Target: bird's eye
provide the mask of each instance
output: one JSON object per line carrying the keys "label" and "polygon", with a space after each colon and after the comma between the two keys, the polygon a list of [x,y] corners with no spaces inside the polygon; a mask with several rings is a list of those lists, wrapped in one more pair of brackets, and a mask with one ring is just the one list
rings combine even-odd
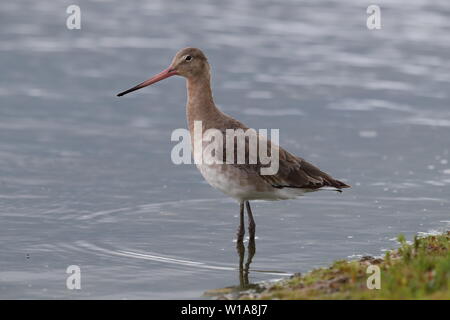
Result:
{"label": "bird's eye", "polygon": [[192,60],[192,56],[189,55],[185,57],[186,62],[187,61],[191,61]]}

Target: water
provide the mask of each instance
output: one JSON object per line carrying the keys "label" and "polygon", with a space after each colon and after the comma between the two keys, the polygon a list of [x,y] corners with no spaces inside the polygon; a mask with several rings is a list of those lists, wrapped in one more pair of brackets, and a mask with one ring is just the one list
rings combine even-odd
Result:
{"label": "water", "polygon": [[[186,127],[184,80],[175,77],[120,99],[114,95],[166,68],[177,50],[188,45],[203,48],[212,64],[216,102],[223,110],[255,128],[280,128],[280,142],[286,149],[307,159],[354,186],[342,194],[318,192],[294,201],[252,203],[257,227],[256,253],[250,267],[249,282],[277,279],[294,272],[303,272],[341,258],[383,254],[384,249],[396,247],[395,236],[403,232],[409,239],[416,233],[443,230],[449,227],[450,155],[450,95],[450,7],[446,1],[377,1],[382,9],[382,30],[370,31],[365,27],[366,6],[358,1],[259,1],[257,7],[253,2],[238,0],[214,5],[206,0],[188,4],[184,1],[78,1],[82,11],[82,29],[70,31],[65,26],[67,1],[26,1],[2,3],[0,14],[0,55],[3,69],[0,78],[0,298],[200,298],[206,290],[239,284],[238,257],[233,239],[238,221],[238,205],[207,185],[193,165],[175,166],[170,160],[172,130]],[[82,290],[66,290],[67,266],[80,265]]]}

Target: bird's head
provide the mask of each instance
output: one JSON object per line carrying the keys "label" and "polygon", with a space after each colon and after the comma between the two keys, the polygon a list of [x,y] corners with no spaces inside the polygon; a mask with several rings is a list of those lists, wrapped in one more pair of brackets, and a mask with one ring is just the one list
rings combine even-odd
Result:
{"label": "bird's head", "polygon": [[171,76],[178,75],[182,76],[188,79],[193,79],[199,77],[209,77],[210,69],[208,61],[201,49],[188,47],[179,51],[173,59],[169,67],[158,74],[132,88],[118,94],[119,97],[129,93],[153,84]]}

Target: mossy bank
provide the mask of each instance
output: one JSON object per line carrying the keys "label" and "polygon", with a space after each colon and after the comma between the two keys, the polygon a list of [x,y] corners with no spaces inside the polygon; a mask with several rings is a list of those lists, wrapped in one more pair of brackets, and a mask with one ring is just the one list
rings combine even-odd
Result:
{"label": "mossy bank", "polygon": [[383,258],[364,257],[357,261],[337,261],[327,268],[316,269],[304,275],[296,275],[288,279],[256,288],[246,291],[230,291],[222,290],[217,298],[264,299],[450,299],[450,231],[440,235],[432,235],[424,237],[417,237],[411,242],[407,242],[403,236],[399,236],[400,247],[396,250],[387,252]]}

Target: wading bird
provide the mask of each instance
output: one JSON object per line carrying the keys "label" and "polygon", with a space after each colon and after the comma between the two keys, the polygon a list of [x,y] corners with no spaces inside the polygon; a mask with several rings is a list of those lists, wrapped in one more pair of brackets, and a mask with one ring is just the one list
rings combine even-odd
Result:
{"label": "wading bird", "polygon": [[[240,222],[237,234],[238,242],[242,242],[244,235],[244,211],[246,207],[249,221],[249,229],[250,240],[255,238],[255,223],[249,201],[254,200],[279,200],[295,198],[307,192],[312,192],[324,187],[331,187],[338,191],[350,186],[340,181],[335,179],[315,166],[279,147],[278,171],[271,175],[262,175],[260,170],[262,165],[259,161],[255,164],[246,163],[242,164],[232,163],[197,164],[198,169],[209,184],[235,199],[240,203]],[[249,129],[244,124],[220,111],[214,104],[211,86],[210,66],[206,57],[200,49],[194,48],[185,48],[177,53],[169,67],[153,77],[117,95],[121,96],[155,83],[166,78],[177,75],[187,78],[187,119],[191,137],[191,143],[194,148],[194,122],[201,121],[203,131],[210,129],[217,129],[224,133],[228,129]],[[248,141],[246,140],[245,152],[249,152]]]}

